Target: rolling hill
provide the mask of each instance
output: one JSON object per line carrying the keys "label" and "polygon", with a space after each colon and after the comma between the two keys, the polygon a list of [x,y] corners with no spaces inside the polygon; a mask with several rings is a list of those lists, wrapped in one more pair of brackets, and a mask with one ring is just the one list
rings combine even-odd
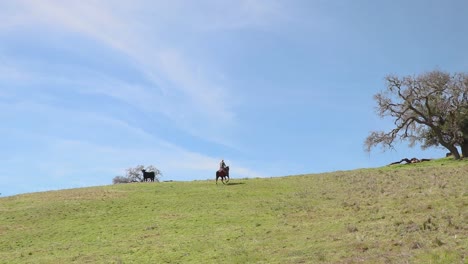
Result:
{"label": "rolling hill", "polygon": [[140,183],[104,186],[27,194],[0,198],[0,263],[451,263],[468,263],[468,160],[460,161],[442,159],[411,165],[397,165],[378,168],[270,178],[237,179],[233,167],[231,183],[227,185],[215,184],[213,180],[184,182]]}

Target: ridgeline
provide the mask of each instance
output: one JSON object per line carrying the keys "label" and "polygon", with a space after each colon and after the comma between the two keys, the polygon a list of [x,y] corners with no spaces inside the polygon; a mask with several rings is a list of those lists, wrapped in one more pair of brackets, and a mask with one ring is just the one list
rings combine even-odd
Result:
{"label": "ridgeline", "polygon": [[214,180],[185,182],[139,183],[124,184],[27,194],[0,198],[0,263],[448,263],[468,263],[468,160],[456,161],[445,158],[417,164],[395,165],[378,168],[270,178],[238,179],[233,168],[230,185],[215,184]]}

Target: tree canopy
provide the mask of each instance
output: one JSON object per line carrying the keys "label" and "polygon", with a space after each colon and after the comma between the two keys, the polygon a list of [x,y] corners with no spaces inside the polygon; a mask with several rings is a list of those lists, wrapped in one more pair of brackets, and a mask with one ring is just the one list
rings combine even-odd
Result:
{"label": "tree canopy", "polygon": [[468,73],[456,73],[452,74],[437,70],[415,76],[399,77],[391,74],[385,77],[386,89],[374,95],[374,99],[377,103],[376,112],[381,118],[390,117],[396,127],[389,131],[371,131],[365,142],[366,151],[370,151],[375,146],[380,145],[385,149],[393,148],[395,141],[409,140],[411,147],[420,142],[422,148],[435,147],[445,147],[457,159],[462,158],[457,147],[461,148],[464,157],[468,157]]}

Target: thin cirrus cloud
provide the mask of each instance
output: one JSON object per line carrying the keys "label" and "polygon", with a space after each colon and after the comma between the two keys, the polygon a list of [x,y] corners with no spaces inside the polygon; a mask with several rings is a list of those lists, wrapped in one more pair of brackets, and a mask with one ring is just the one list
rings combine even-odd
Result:
{"label": "thin cirrus cloud", "polygon": [[[221,104],[216,103],[226,101],[224,95],[229,93],[228,88],[213,83],[210,79],[200,75],[188,56],[185,56],[183,52],[169,47],[172,43],[162,44],[163,35],[155,42],[148,43],[142,27],[131,19],[139,20],[135,17],[129,17],[128,13],[118,18],[119,10],[110,9],[116,5],[106,5],[92,1],[88,1],[69,3],[50,1],[24,1],[25,11],[31,16],[30,20],[36,20],[50,30],[54,29],[75,32],[98,41],[103,45],[111,48],[128,57],[152,85],[145,90],[162,95],[167,99],[176,98],[185,103],[190,103],[190,109],[186,114],[198,114],[203,118],[210,119],[233,120],[234,113],[229,108],[228,104]],[[177,118],[184,115],[176,101],[165,104],[165,114],[182,124]],[[196,67],[203,67],[203,62],[197,62]],[[217,106],[218,111],[212,111],[213,105]],[[54,34],[46,30],[46,34]],[[187,125],[184,129],[191,129]],[[170,107],[174,104],[178,107]]]}
{"label": "thin cirrus cloud", "polygon": [[[193,3],[182,1],[174,1],[169,3],[165,1],[134,1],[130,4],[125,1],[110,2],[100,1],[61,2],[45,0],[40,2],[27,0],[23,0],[16,6],[16,10],[25,20],[21,28],[33,27],[47,34],[59,34],[55,31],[74,32],[96,41],[118,52],[129,60],[145,77],[149,85],[139,87],[134,93],[138,92],[156,107],[160,113],[173,120],[175,124],[185,131],[206,140],[232,147],[235,145],[222,131],[234,129],[237,124],[235,106],[243,100],[235,96],[229,83],[214,77],[223,75],[202,61],[192,58],[188,53],[176,48],[170,36],[175,31],[185,32],[190,30],[201,31],[217,31],[253,28],[266,29],[276,21],[284,18],[285,11],[281,12],[281,7],[277,1],[225,1],[221,3],[217,1],[204,1]],[[108,91],[108,96],[114,96],[132,85],[121,83],[112,89],[100,88],[98,82],[95,89],[102,94]],[[177,22],[179,17],[184,17],[184,23]],[[168,23],[169,27],[161,26]],[[151,11],[142,12],[147,9]]]}

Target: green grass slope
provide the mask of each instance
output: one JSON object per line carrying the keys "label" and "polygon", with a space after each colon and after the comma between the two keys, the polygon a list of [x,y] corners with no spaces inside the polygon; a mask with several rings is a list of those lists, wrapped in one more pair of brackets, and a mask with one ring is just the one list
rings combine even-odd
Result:
{"label": "green grass slope", "polygon": [[231,179],[231,185],[215,185],[214,181],[143,183],[117,185],[29,194],[0,198],[0,263],[451,263],[468,263],[468,161],[454,161],[442,159],[414,165],[405,165],[340,172],[261,179]]}

